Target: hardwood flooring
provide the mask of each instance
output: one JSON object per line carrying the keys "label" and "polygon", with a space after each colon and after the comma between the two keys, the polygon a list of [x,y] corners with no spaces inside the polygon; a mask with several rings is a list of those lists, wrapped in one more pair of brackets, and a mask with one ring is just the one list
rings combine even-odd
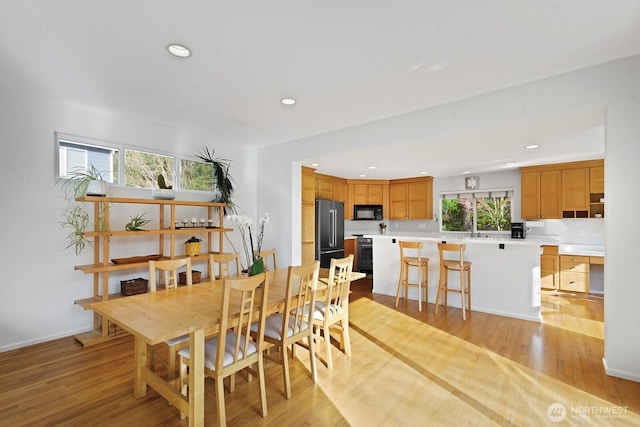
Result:
{"label": "hardwood flooring", "polygon": [[[416,301],[402,302],[394,309],[395,298],[370,294],[370,283],[364,280],[353,285],[350,318],[353,357],[349,360],[334,347],[334,369],[330,371],[320,364],[318,382],[314,385],[308,370],[308,355],[299,350],[291,365],[292,399],[284,399],[281,369],[276,363],[266,362],[268,418],[260,418],[258,384],[237,379],[235,392],[226,396],[228,425],[352,425],[356,426],[419,425],[510,425],[533,426],[554,424],[548,414],[549,408],[564,408],[566,417],[560,425],[640,425],[640,383],[605,376],[603,368],[603,300],[597,296],[577,297],[543,295],[543,324],[474,312],[463,323],[459,308],[442,309],[436,317],[431,304],[426,311],[418,312]],[[180,420],[176,410],[151,389],[144,398],[137,400],[132,393],[133,339],[129,335],[111,342],[85,349],[71,337],[40,344],[0,354],[0,425],[22,426],[93,425],[122,426],[185,426],[189,420]],[[217,421],[214,400],[206,399],[206,423],[213,425]]]}

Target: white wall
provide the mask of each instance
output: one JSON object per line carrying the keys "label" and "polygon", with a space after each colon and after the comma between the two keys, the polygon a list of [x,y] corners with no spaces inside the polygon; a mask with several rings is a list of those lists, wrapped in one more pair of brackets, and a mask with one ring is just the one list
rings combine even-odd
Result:
{"label": "white wall", "polygon": [[[331,153],[337,155],[347,151],[387,145],[391,140],[400,143],[419,140],[428,142],[432,138],[458,132],[469,132],[489,125],[493,127],[585,108],[607,107],[605,154],[607,216],[605,220],[607,257],[605,273],[605,357],[608,373],[640,381],[640,340],[637,334],[630,338],[629,325],[640,325],[640,311],[635,307],[640,299],[640,289],[628,266],[634,265],[637,252],[635,248],[640,238],[640,222],[628,220],[628,213],[638,211],[640,207],[640,199],[629,197],[628,189],[634,178],[640,153],[640,80],[640,56],[613,62],[415,112],[259,150],[258,174],[270,177],[269,190],[262,193],[258,200],[258,207],[269,206],[273,215],[289,219],[300,212],[290,197],[281,196],[280,192],[292,187],[292,177],[289,171],[293,162],[316,155]],[[278,238],[291,244],[280,255],[284,262],[300,262],[299,253],[294,257],[290,248],[300,245],[300,228],[280,229]],[[299,185],[293,190],[299,192]]]}
{"label": "white wall", "polygon": [[[54,131],[191,156],[204,145],[215,149],[215,154],[232,160],[232,173],[238,189],[237,201],[244,213],[255,215],[256,200],[255,195],[255,150],[241,150],[224,145],[213,137],[197,136],[184,131],[108,112],[60,102],[31,98],[19,93],[0,92],[0,141],[2,152],[0,159],[0,200],[0,224],[4,225],[0,239],[2,280],[0,284],[0,351],[6,350],[91,329],[93,316],[72,302],[92,295],[92,277],[74,270],[74,265],[92,263],[91,251],[87,250],[77,258],[72,250],[65,250],[67,230],[60,228],[61,212],[65,204],[54,178]],[[157,253],[156,238],[146,242],[133,241],[119,242],[112,239],[112,257]],[[115,211],[124,205],[114,206],[113,222],[124,225],[132,214],[132,210]],[[134,197],[150,197],[149,190],[112,190],[121,195],[125,193]],[[182,193],[177,197],[189,200],[208,200],[206,194]],[[147,209],[138,205],[133,213],[146,209],[150,218],[157,216],[157,209]],[[118,289],[119,277],[114,274],[110,282],[113,290]],[[128,272],[128,278],[137,277],[145,271]]]}

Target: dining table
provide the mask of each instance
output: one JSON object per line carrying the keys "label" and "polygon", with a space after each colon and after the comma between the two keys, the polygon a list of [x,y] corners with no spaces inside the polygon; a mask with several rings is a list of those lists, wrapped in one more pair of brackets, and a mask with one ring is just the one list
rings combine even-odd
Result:
{"label": "dining table", "polygon": [[[95,312],[134,335],[134,396],[139,399],[146,395],[149,385],[181,412],[188,415],[190,426],[204,425],[204,400],[205,396],[204,345],[206,337],[217,335],[220,319],[220,312],[222,293],[222,280],[214,280],[192,285],[92,303],[91,308]],[[182,395],[174,380],[162,377],[148,365],[148,347],[152,346],[183,335],[189,335],[190,359],[189,391],[188,396]],[[288,274],[288,268],[281,268],[267,272],[269,286],[267,308],[267,316],[284,310]],[[328,269],[321,269],[317,292],[326,292],[328,279]],[[229,327],[237,326],[238,313],[231,311]],[[352,272],[351,281],[365,277],[364,273]]]}

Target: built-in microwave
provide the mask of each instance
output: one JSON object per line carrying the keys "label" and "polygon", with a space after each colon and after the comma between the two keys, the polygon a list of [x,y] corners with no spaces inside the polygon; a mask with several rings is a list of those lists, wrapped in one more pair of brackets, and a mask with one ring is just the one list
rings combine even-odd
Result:
{"label": "built-in microwave", "polygon": [[372,220],[378,221],[383,220],[383,209],[382,205],[354,205],[354,220]]}

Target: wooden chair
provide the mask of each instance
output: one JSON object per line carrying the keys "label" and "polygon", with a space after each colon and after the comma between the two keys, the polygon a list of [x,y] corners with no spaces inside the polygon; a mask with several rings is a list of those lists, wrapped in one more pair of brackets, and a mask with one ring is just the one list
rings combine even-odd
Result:
{"label": "wooden chair", "polygon": [[347,257],[340,259],[331,259],[328,281],[328,288],[325,296],[320,300],[316,302],[313,318],[313,323],[315,327],[322,330],[325,343],[327,368],[332,369],[331,341],[330,329],[338,330],[340,334],[340,348],[345,351],[346,357],[351,357],[351,352],[348,322],[348,309],[350,285],[350,281],[353,265],[353,253]]}
{"label": "wooden chair", "polygon": [[214,267],[217,263],[218,266],[218,279],[222,279],[228,277],[239,277],[241,273],[239,254],[237,253],[216,253],[209,257],[209,273],[213,282],[216,278],[214,273],[215,271]]}
{"label": "wooden chair", "polygon": [[[266,320],[266,309],[269,286],[268,278],[265,272],[254,276],[238,277],[234,278],[226,277],[222,279],[222,297],[220,309],[221,318],[218,336],[205,341],[205,375],[213,379],[215,383],[216,402],[218,413],[218,424],[222,426],[226,425],[225,404],[223,379],[244,369],[251,369],[252,365],[257,364],[257,372],[251,372],[258,377],[260,387],[261,407],[261,417],[267,417],[267,408],[263,353],[265,348],[264,335]],[[180,381],[182,395],[188,395],[188,380],[187,376],[190,354],[189,347],[179,350],[180,360]],[[237,322],[237,331],[230,329],[234,326],[229,323],[230,307],[241,307],[240,314],[232,320]],[[259,297],[259,308],[257,316],[258,328],[254,338],[250,335],[249,327],[256,319],[256,301]],[[186,416],[181,412],[181,419]],[[263,286],[258,290],[259,285]]]}
{"label": "wooden chair", "polygon": [[[445,308],[447,305],[447,296],[449,292],[459,293],[461,296],[461,304],[463,320],[466,320],[466,310],[470,311],[471,303],[471,267],[472,263],[463,259],[466,244],[449,244],[439,243],[438,245],[440,264],[440,269],[438,290],[436,299],[435,314],[437,314],[440,303],[441,294],[443,295]],[[448,287],[448,275],[449,271],[458,271],[460,276],[460,288],[454,289]],[[445,258],[445,253],[456,253],[455,257],[449,259]],[[465,307],[465,299],[467,299],[467,303]]]}
{"label": "wooden chair", "polygon": [[[400,257],[400,271],[395,306],[398,307],[400,297],[403,287],[405,299],[408,299],[408,290],[409,286],[416,286],[418,289],[418,301],[419,311],[422,311],[422,302],[421,289],[424,288],[425,304],[428,304],[428,268],[429,258],[423,258],[421,254],[423,245],[423,242],[417,242],[399,241]],[[414,283],[410,282],[409,276],[411,267],[417,268],[417,281]],[[417,256],[408,256],[407,252],[412,253],[417,251]]]}
{"label": "wooden chair", "polygon": [[[264,250],[260,251],[258,255],[264,260],[264,264],[266,269],[271,269],[276,270],[277,268],[277,252],[275,248],[274,249]],[[269,261],[269,258],[272,258],[272,265]]]}
{"label": "wooden chair", "polygon": [[187,258],[174,259],[155,261],[149,261],[149,280],[150,292],[155,292],[157,287],[156,274],[158,272],[163,273],[164,279],[163,283],[164,283],[166,289],[175,288],[178,286],[178,269],[185,267],[186,269],[186,285],[192,285],[192,275],[191,258],[187,257]]}
{"label": "wooden chair", "polygon": [[[284,381],[285,397],[290,400],[291,394],[291,388],[288,361],[288,347],[298,344],[309,350],[310,365],[313,381],[317,382],[317,373],[313,333],[312,318],[316,295],[320,265],[319,260],[303,266],[289,266],[288,275],[285,306],[283,312],[267,317],[264,340],[280,348],[278,362],[282,364]],[[257,332],[259,326],[257,322],[252,325],[252,332]],[[292,356],[294,355],[292,346]],[[307,343],[302,342],[306,339]]]}
{"label": "wooden chair", "polygon": [[[178,286],[178,269],[185,267],[186,279],[186,286],[192,286],[192,269],[191,258],[185,258],[155,261],[149,261],[149,272],[150,292],[156,292],[157,288],[156,279],[157,274],[164,277],[164,284],[167,290]],[[188,345],[188,335],[177,337],[164,341],[168,348],[169,354],[166,361],[157,355],[156,346],[151,346],[149,359],[150,367],[153,368],[155,359],[160,360],[167,368],[168,378],[172,379],[176,377],[176,365],[177,351]]]}

